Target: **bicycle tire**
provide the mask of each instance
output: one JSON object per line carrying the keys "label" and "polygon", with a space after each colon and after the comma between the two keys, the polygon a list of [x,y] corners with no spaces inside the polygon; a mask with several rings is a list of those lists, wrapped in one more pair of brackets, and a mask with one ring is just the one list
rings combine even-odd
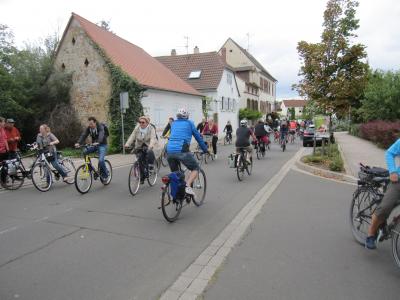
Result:
{"label": "bicycle tire", "polygon": [[237,172],[237,177],[239,181],[242,181],[244,177],[244,169],[242,156],[240,155],[238,158],[236,170]]}
{"label": "bicycle tire", "polygon": [[[205,173],[203,169],[200,169],[197,177],[192,185],[193,190],[195,191],[196,197],[191,199],[196,206],[200,206],[203,204],[206,194],[207,186],[207,182]],[[202,196],[198,197],[197,189],[198,190],[202,190],[201,195]]]}
{"label": "bicycle tire", "polygon": [[399,267],[400,269],[400,223],[398,223],[394,228],[392,231],[392,252],[393,258],[398,268]]}
{"label": "bicycle tire", "polygon": [[[1,179],[0,181],[0,185],[5,189],[10,190],[16,190],[20,188],[23,185],[25,177],[24,174],[24,170],[20,167],[18,167],[16,171],[17,171],[16,174],[12,175],[6,174],[6,179],[4,183]],[[2,171],[3,172],[2,168],[0,168],[0,175]]]}
{"label": "bicycle tire", "polygon": [[[155,161],[154,169],[151,173],[149,169],[148,172],[149,175],[147,179],[149,186],[154,186],[156,183],[158,176],[158,172],[159,166],[158,161]],[[154,175],[152,178],[150,174]]]}
{"label": "bicycle tire", "polygon": [[256,155],[258,160],[262,159],[261,158],[261,155],[259,146],[256,146]]}
{"label": "bicycle tire", "polygon": [[[76,168],[73,162],[70,158],[64,158],[60,161],[60,165],[65,169],[68,177],[68,174],[72,172],[74,175],[76,172]],[[74,184],[75,180],[75,176],[69,176],[69,179],[65,181],[68,184]]]}
{"label": "bicycle tire", "polygon": [[[45,164],[41,162],[36,162],[32,168],[31,171],[32,181],[35,188],[42,192],[47,192],[51,187],[53,182],[53,178],[52,173],[48,166]],[[43,185],[40,184],[43,183]]]}
{"label": "bicycle tire", "polygon": [[[364,246],[367,235],[368,228],[370,224],[371,217],[377,206],[377,202],[373,203],[375,195],[372,191],[367,188],[361,187],[354,192],[350,208],[350,214],[349,214],[352,233],[356,241]],[[357,217],[360,211],[364,211],[365,210],[362,214]]]}
{"label": "bicycle tire", "polygon": [[167,156],[167,152],[165,151],[165,147],[160,157],[161,158],[160,160],[161,164],[163,167],[167,167],[168,165]]}
{"label": "bicycle tire", "polygon": [[[104,180],[100,175],[100,180],[103,185],[109,185],[111,182],[113,174],[112,171],[112,166],[110,162],[111,161],[105,160],[105,163],[107,170],[109,174],[106,180]],[[98,171],[100,174],[100,169],[98,165]]]}
{"label": "bicycle tire", "polygon": [[140,181],[141,175],[139,166],[138,162],[135,162],[131,167],[129,174],[128,181],[129,190],[132,196],[135,196],[137,193],[139,189],[140,185]]}
{"label": "bicycle tire", "polygon": [[90,189],[92,185],[93,181],[93,174],[88,165],[84,164],[80,166],[79,166],[75,174],[75,186],[78,192],[82,194],[86,194]]}
{"label": "bicycle tire", "polygon": [[173,201],[169,192],[169,185],[168,185],[163,189],[161,197],[161,207],[163,215],[166,220],[171,223],[175,221],[176,221],[179,216],[182,209],[182,201],[176,200],[178,201]]}
{"label": "bicycle tire", "polygon": [[253,163],[252,156],[250,159],[250,165],[247,161],[246,164],[246,171],[248,174],[250,176],[252,172]]}

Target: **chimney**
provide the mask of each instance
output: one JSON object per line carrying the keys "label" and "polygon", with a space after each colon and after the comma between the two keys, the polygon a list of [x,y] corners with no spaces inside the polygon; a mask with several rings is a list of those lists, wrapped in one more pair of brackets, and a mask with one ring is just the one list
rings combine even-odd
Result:
{"label": "chimney", "polygon": [[198,46],[195,46],[194,50],[194,54],[199,54],[199,50]]}
{"label": "chimney", "polygon": [[226,49],[224,46],[221,50],[221,55],[224,62],[226,63]]}
{"label": "chimney", "polygon": [[172,49],[171,52],[171,56],[176,56],[177,52],[176,54],[176,49]]}

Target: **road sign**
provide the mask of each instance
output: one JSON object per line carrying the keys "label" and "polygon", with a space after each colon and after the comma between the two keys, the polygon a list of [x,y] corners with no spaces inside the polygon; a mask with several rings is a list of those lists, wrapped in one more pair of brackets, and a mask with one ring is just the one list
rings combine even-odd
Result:
{"label": "road sign", "polygon": [[124,114],[129,107],[129,96],[128,92],[121,92],[120,95],[120,109]]}

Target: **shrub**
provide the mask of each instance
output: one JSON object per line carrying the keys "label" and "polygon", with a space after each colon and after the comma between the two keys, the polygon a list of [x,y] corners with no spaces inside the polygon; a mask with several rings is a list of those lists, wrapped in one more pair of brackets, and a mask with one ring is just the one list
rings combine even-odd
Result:
{"label": "shrub", "polygon": [[394,122],[378,120],[379,121],[373,121],[360,125],[359,130],[359,135],[360,137],[371,141],[376,144],[380,147],[387,148],[396,141],[400,134],[400,121],[396,121]]}
{"label": "shrub", "polygon": [[358,138],[359,134],[360,124],[351,124],[349,133],[354,136],[357,136]]}
{"label": "shrub", "polygon": [[330,162],[329,165],[329,169],[332,171],[340,172],[343,171],[344,167],[344,164],[342,159],[339,154],[339,156],[334,157]]}

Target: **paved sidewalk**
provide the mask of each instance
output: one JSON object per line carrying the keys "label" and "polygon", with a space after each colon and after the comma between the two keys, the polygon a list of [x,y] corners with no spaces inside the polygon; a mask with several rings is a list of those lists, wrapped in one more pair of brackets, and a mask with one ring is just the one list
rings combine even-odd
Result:
{"label": "paved sidewalk", "polygon": [[347,165],[348,170],[346,170],[351,176],[358,177],[359,165],[360,162],[366,165],[375,166],[386,168],[386,164],[384,156],[384,150],[379,148],[374,144],[370,142],[357,137],[352,136],[346,132],[339,132],[334,134],[337,142],[340,146],[344,157],[345,162]]}

